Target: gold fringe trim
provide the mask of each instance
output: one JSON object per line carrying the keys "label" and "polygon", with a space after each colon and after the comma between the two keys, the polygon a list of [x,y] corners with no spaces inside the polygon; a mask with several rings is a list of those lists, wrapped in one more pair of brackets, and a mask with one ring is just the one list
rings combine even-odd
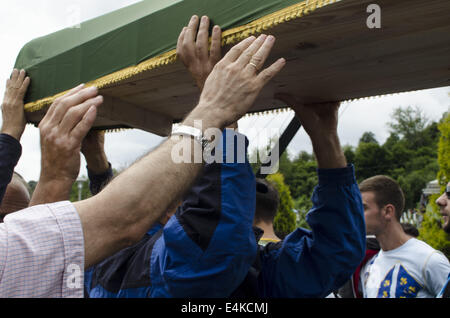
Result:
{"label": "gold fringe trim", "polygon": [[[350,99],[341,101],[341,104],[346,103],[351,103],[359,101],[368,101],[381,98],[399,96],[399,95],[415,93],[423,90],[411,90],[409,91],[405,91],[393,93],[378,95],[369,96],[357,98]],[[274,109],[261,111],[252,113],[248,113],[243,116],[243,118],[258,116],[262,116],[272,114],[276,114],[280,113],[289,112],[293,110],[289,107],[287,106],[280,108]],[[450,92],[449,95],[450,97]]]}
{"label": "gold fringe trim", "polygon": [[[222,45],[227,45],[234,44],[252,35],[263,32],[280,24],[292,20],[297,19],[312,12],[317,9],[341,0],[307,0],[301,3],[293,5],[258,19],[246,25],[234,28],[223,32],[222,37]],[[109,87],[147,71],[166,65],[170,64],[175,62],[177,58],[176,53],[176,49],[170,51],[149,59],[135,66],[128,67],[87,83],[86,86],[95,86],[99,89]],[[53,96],[45,98],[25,104],[25,112],[33,112],[38,111],[51,104],[57,98],[66,94],[69,91],[64,91]]]}

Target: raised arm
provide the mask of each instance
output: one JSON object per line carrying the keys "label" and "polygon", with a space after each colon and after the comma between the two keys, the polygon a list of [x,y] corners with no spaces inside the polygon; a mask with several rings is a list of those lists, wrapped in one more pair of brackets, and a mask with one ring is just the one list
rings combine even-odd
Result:
{"label": "raised arm", "polygon": [[30,82],[30,78],[26,76],[26,71],[14,69],[9,80],[7,80],[5,93],[2,105],[2,125],[0,137],[0,203],[2,202],[7,186],[11,182],[14,169],[18,162],[22,152],[22,148],[20,144],[20,140],[25,128],[26,123],[24,111],[24,97]]}
{"label": "raised arm", "polygon": [[26,71],[14,69],[9,80],[7,80],[4,98],[2,105],[2,112],[3,122],[1,132],[3,134],[8,134],[19,142],[25,129],[26,123],[24,109],[24,97],[30,83],[30,78],[26,76]]}
{"label": "raised arm", "polygon": [[290,96],[277,96],[295,109],[297,115],[311,139],[318,164],[319,183],[313,194],[313,207],[307,216],[307,221],[313,231],[298,229],[286,237],[283,243],[273,247],[265,249],[261,257],[264,263],[262,276],[264,281],[263,290],[264,296],[273,297],[325,297],[335,288],[340,287],[352,274],[364,256],[365,248],[365,226],[361,196],[355,179],[353,166],[348,166],[341,148],[337,132],[338,112],[339,104],[335,103],[311,105],[302,105]]}

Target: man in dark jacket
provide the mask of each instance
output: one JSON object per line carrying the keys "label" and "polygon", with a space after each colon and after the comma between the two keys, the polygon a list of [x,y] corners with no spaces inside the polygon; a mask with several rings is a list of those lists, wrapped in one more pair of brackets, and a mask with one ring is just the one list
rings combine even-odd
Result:
{"label": "man in dark jacket", "polygon": [[312,197],[313,207],[306,217],[312,231],[299,228],[289,235],[281,242],[268,244],[264,247],[260,247],[253,269],[233,295],[237,297],[257,296],[262,297],[290,297],[303,298],[325,297],[334,290],[342,286],[351,276],[364,257],[365,249],[365,226],[361,196],[354,174],[354,167],[347,164],[337,133],[338,113],[339,103],[311,105],[303,105],[293,97],[279,94],[277,97],[293,108],[311,139],[318,164],[319,183]]}

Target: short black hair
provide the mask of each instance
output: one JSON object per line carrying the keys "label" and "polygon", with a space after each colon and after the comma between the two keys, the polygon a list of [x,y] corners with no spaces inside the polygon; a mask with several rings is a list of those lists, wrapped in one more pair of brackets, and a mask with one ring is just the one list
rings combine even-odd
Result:
{"label": "short black hair", "polygon": [[419,232],[417,228],[413,225],[408,223],[401,223],[401,225],[405,233],[414,237],[418,237],[419,236]]}
{"label": "short black hair", "polygon": [[256,202],[255,219],[257,222],[262,221],[269,223],[273,223],[275,217],[277,213],[279,205],[279,195],[278,191],[274,185],[270,182],[264,179],[259,179],[259,177],[256,181]]}

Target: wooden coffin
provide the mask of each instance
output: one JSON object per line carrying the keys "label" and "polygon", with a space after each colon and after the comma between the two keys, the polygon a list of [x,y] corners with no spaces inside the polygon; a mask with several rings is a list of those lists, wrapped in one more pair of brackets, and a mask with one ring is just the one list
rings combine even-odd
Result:
{"label": "wooden coffin", "polygon": [[[273,99],[275,92],[289,92],[309,103],[350,99],[450,85],[450,0],[377,0],[381,15],[380,28],[369,28],[367,23],[376,11],[367,11],[373,0],[312,1],[244,0],[207,0],[161,1],[145,1],[84,23],[79,28],[67,29],[33,41],[24,47],[17,60],[16,67],[25,68],[33,80],[25,108],[29,123],[39,123],[54,98],[82,82],[99,87],[106,102],[101,106],[95,128],[108,129],[131,127],[141,129],[163,136],[169,134],[173,123],[182,120],[195,106],[199,97],[199,92],[191,77],[181,63],[176,60],[175,50],[178,34],[193,14],[207,15],[224,30],[223,39],[224,51],[246,37],[263,33],[276,35],[277,42],[268,64],[283,56],[288,60],[287,66],[263,91],[250,112],[255,112],[274,109],[287,106]],[[49,52],[41,52],[49,43],[57,43]]]}

